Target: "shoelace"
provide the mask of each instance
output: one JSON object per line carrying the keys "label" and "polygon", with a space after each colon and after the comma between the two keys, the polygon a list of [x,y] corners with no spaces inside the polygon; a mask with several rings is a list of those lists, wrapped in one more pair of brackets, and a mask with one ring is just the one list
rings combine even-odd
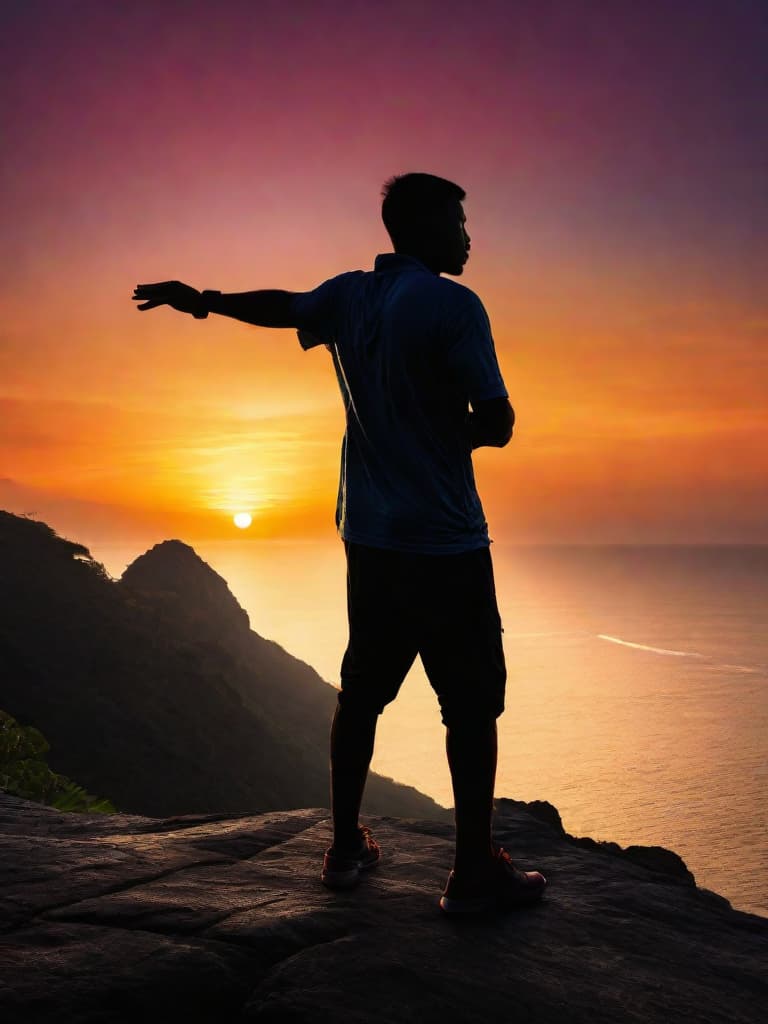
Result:
{"label": "shoelace", "polygon": [[360,826],[361,836],[361,840],[362,844],[377,851],[379,850],[379,846],[375,839],[372,836],[370,827],[366,826]]}
{"label": "shoelace", "polygon": [[497,854],[500,860],[506,861],[511,868],[519,882],[529,886],[534,884],[528,873],[516,867],[510,856],[506,850],[500,847]]}

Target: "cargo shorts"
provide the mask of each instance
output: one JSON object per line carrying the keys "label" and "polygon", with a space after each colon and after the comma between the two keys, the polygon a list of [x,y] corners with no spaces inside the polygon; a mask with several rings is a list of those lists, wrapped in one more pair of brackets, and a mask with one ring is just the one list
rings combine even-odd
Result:
{"label": "cargo shorts", "polygon": [[416,657],[420,655],[428,679],[437,696],[443,723],[493,720],[503,713],[507,673],[502,642],[503,628],[497,605],[492,563],[489,546],[458,554],[432,555],[396,551],[346,542],[349,641],[341,665],[340,705],[362,707],[380,714],[388,703],[394,700]]}

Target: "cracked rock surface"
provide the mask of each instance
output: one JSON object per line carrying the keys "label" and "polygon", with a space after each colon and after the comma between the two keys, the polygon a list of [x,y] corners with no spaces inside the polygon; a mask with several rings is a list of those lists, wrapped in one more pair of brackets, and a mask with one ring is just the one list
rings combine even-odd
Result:
{"label": "cracked rock surface", "polygon": [[436,905],[453,859],[453,828],[443,822],[377,817],[366,818],[382,848],[382,863],[351,892],[330,892],[319,883],[320,865],[332,833],[326,808],[235,815],[205,814],[155,819],[141,816],[68,814],[0,793],[0,1018],[3,1022],[270,1021],[363,1023],[505,1021],[554,1022],[758,1024],[768,1018],[768,920],[733,910],[724,898],[700,889],[677,855],[655,848],[621,848],[567,836],[552,806],[498,800],[495,834],[521,867],[541,869],[551,883],[541,905],[500,916],[457,921],[442,915]]}

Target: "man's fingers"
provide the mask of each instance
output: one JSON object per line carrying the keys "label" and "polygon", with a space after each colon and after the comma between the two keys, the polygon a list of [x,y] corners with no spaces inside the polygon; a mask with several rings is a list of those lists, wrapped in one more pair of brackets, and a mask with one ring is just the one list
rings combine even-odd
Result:
{"label": "man's fingers", "polygon": [[166,294],[166,289],[148,289],[145,288],[141,289],[136,289],[133,298],[157,298],[162,294]]}
{"label": "man's fingers", "polygon": [[160,305],[166,304],[181,311],[187,311],[187,308],[195,294],[196,290],[176,280],[162,282],[138,284],[134,289],[133,301],[144,300],[144,305],[136,307],[142,310],[150,309]]}

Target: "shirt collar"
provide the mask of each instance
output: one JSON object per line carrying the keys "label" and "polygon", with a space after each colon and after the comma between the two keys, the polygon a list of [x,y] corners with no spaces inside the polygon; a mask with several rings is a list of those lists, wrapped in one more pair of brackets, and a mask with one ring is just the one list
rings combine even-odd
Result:
{"label": "shirt collar", "polygon": [[374,272],[396,272],[406,270],[422,270],[433,275],[435,273],[420,260],[410,255],[392,252],[388,253],[379,254],[375,257],[374,268]]}

